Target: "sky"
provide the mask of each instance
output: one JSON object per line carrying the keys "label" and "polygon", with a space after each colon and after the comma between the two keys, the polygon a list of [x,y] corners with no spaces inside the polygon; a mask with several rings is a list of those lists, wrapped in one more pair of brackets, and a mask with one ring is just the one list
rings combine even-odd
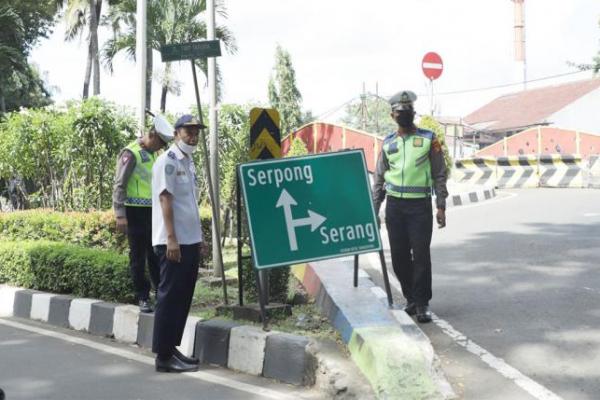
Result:
{"label": "sky", "polygon": [[[523,80],[523,66],[514,61],[514,3],[510,0],[260,0],[225,0],[228,18],[217,17],[217,23],[228,26],[235,36],[239,51],[234,55],[225,53],[219,58],[224,80],[223,103],[268,103],[267,87],[274,63],[275,48],[278,43],[290,53],[297,78],[297,85],[303,97],[303,108],[324,120],[334,120],[343,114],[342,105],[360,95],[364,83],[367,91],[374,93],[377,85],[380,96],[388,97],[401,90],[413,90],[419,97],[416,104],[418,113],[426,113],[430,110],[429,83],[421,69],[422,57],[432,50],[441,55],[444,65],[443,74],[433,85],[436,115],[463,117],[500,95],[523,90],[520,84],[492,90],[480,90],[462,94],[446,93],[517,83]],[[600,48],[600,0],[525,0],[527,52],[527,77],[532,80],[577,71],[566,62],[589,63]],[[58,89],[54,97],[58,102],[81,97],[86,57],[85,39],[64,43],[64,25],[58,24],[50,37],[39,42],[30,58],[46,76],[48,83]],[[101,79],[102,96],[119,104],[136,107],[138,95],[135,62],[119,55],[112,75],[103,69]],[[176,63],[176,76],[183,84],[182,96],[169,95],[166,111],[178,113],[188,110],[195,101],[189,62]],[[586,72],[530,83],[531,88],[590,78],[592,73]],[[152,109],[159,109],[160,86],[154,84]],[[161,69],[160,54],[155,53],[155,68]],[[111,36],[107,30],[100,33],[101,42]],[[203,101],[208,100],[204,87],[201,93]]]}

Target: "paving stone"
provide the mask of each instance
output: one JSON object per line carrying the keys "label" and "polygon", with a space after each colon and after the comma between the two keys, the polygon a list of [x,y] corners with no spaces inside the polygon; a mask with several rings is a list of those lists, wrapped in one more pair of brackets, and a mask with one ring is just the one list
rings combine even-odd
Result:
{"label": "paving stone", "polygon": [[113,336],[113,326],[115,309],[118,304],[103,302],[100,302],[92,304],[89,330],[93,335],[109,336]]}
{"label": "paving stone", "polygon": [[120,305],[115,308],[114,312],[113,331],[115,339],[127,343],[136,343],[137,339],[138,331],[139,307],[131,305]]}
{"label": "paving stone", "polygon": [[153,340],[154,317],[154,313],[140,313],[138,321],[137,344],[142,347],[151,349]]}
{"label": "paving stone", "polygon": [[296,385],[307,385],[314,382],[314,360],[312,355],[307,351],[307,347],[309,340],[305,337],[282,333],[273,333],[266,338],[265,357],[263,372],[263,376]]}
{"label": "paving stone", "polygon": [[208,321],[203,321],[198,323],[196,329],[195,355],[202,363],[213,364],[227,367],[228,359],[230,333],[231,329],[241,325],[235,322],[220,320],[212,320]]}
{"label": "paving stone", "polygon": [[5,285],[0,285],[0,317],[9,317],[13,316],[14,312],[15,298],[16,292],[20,290],[19,288],[9,286]]}
{"label": "paving stone", "polygon": [[91,315],[91,308],[93,304],[101,302],[99,300],[82,298],[78,298],[72,300],[69,312],[69,324],[72,329],[84,331],[89,331]]}
{"label": "paving stone", "polygon": [[239,326],[231,329],[230,336],[229,345],[228,368],[254,375],[262,375],[265,356],[266,339],[271,333],[263,331],[261,328],[250,326]]}
{"label": "paving stone", "polygon": [[177,347],[180,352],[189,357],[193,356],[194,351],[196,328],[197,324],[203,319],[196,317],[188,316],[181,343],[181,345]]}
{"label": "paving stone", "polygon": [[32,297],[32,302],[31,306],[30,319],[48,322],[49,313],[50,307],[50,300],[57,295],[46,293],[35,293]]}
{"label": "paving stone", "polygon": [[58,295],[51,298],[50,303],[50,308],[49,313],[48,322],[53,325],[58,326],[65,328],[69,328],[69,316],[71,303],[73,298],[69,296],[64,296]]}
{"label": "paving stone", "polygon": [[20,290],[15,293],[15,297],[13,315],[20,318],[25,318],[29,319],[31,311],[32,299],[33,294],[38,292],[31,290]]}

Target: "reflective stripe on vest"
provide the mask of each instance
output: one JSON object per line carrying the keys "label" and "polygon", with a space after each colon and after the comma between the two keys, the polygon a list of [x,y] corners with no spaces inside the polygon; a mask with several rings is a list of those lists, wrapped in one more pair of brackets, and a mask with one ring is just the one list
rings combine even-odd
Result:
{"label": "reflective stripe on vest", "polygon": [[152,207],[152,201],[151,185],[152,175],[152,167],[156,159],[155,154],[144,150],[137,140],[125,147],[132,152],[135,158],[136,162],[134,170],[128,181],[127,188],[127,196],[125,202],[125,206],[142,207]]}
{"label": "reflective stripe on vest", "polygon": [[423,198],[430,197],[432,192],[431,166],[429,155],[433,138],[433,133],[426,130],[418,129],[416,133],[404,137],[396,135],[391,135],[386,138],[383,145],[383,149],[387,158],[390,168],[385,172],[384,177],[386,184],[386,190],[387,194],[398,198]]}

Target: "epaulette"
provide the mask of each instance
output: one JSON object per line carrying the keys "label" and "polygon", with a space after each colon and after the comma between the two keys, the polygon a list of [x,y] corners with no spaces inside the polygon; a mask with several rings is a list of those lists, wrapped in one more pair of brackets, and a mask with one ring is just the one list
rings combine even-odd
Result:
{"label": "epaulette", "polygon": [[388,141],[393,139],[396,134],[397,133],[393,132],[391,133],[384,138],[384,143]]}
{"label": "epaulette", "polygon": [[416,134],[418,136],[425,138],[432,141],[435,136],[435,134],[431,131],[419,128],[418,127]]}

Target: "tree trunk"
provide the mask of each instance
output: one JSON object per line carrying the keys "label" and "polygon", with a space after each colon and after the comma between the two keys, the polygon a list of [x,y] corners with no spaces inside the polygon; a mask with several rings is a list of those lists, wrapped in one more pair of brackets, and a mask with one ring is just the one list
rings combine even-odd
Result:
{"label": "tree trunk", "polygon": [[162,85],[161,100],[160,109],[161,107],[161,111],[164,115],[166,108],[166,101],[168,93],[169,80],[172,78],[170,76],[171,72],[171,63],[166,63],[165,68]]}
{"label": "tree trunk", "polygon": [[83,89],[83,96],[82,96],[84,100],[88,98],[89,96],[89,87],[92,69],[92,65],[93,57],[91,39],[88,48],[88,54],[85,72],[84,82]]}
{"label": "tree trunk", "polygon": [[0,94],[0,114],[5,114],[6,112],[6,107],[4,95]]}
{"label": "tree trunk", "polygon": [[153,58],[152,47],[148,45],[147,52],[147,60],[146,83],[146,108],[152,110],[152,105],[151,101],[152,97],[152,87],[153,65]]}
{"label": "tree trunk", "polygon": [[93,95],[100,95],[100,77],[101,69],[100,71],[99,51],[99,47],[98,34],[99,24],[102,8],[103,0],[95,0],[96,4],[95,8],[95,12],[92,18],[94,23],[91,24],[94,32],[94,55],[93,78]]}

